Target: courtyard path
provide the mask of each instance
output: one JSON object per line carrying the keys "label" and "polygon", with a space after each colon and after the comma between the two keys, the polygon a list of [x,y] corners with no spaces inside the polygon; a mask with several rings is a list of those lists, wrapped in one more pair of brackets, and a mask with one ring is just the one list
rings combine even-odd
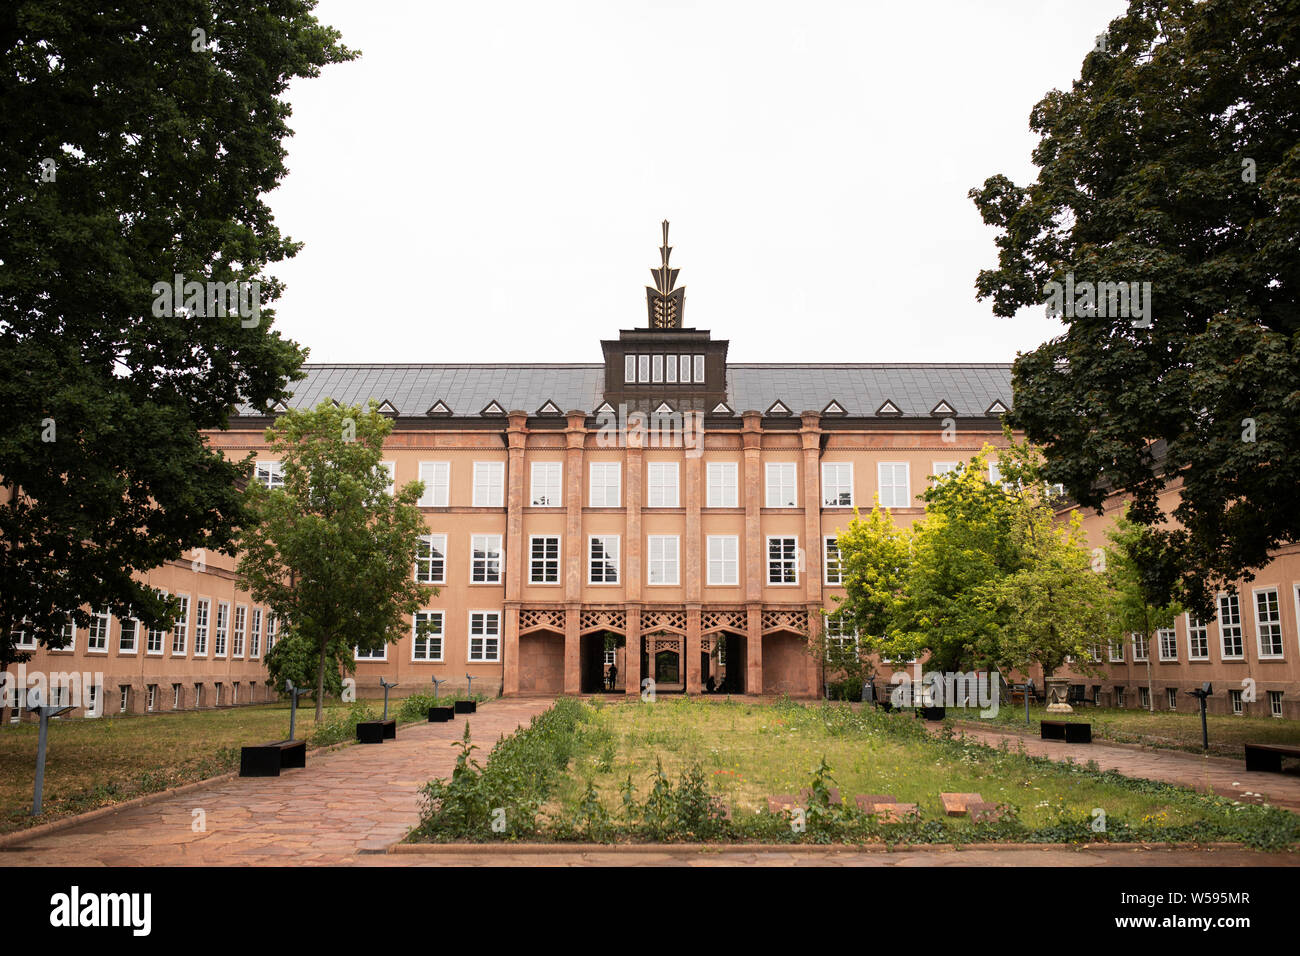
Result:
{"label": "courtyard path", "polygon": [[1072,757],[1078,764],[1094,759],[1102,770],[1115,770],[1127,776],[1163,781],[1246,802],[1269,804],[1300,813],[1300,776],[1288,773],[1247,772],[1244,768],[1244,760],[1174,751],[1143,749],[1132,746],[1111,744],[1095,740],[1090,744],[1069,744],[1011,731],[977,729],[962,723],[957,729],[968,738],[998,747],[1004,739],[1013,751],[1022,743],[1026,753],[1062,761]]}

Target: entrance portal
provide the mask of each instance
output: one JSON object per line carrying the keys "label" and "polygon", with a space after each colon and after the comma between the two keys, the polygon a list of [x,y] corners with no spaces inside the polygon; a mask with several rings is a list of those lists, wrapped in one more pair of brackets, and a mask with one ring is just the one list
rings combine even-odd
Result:
{"label": "entrance portal", "polygon": [[[625,638],[612,632],[601,631],[580,636],[580,691],[585,694],[604,693],[623,693],[625,689]],[[614,679],[612,688],[609,680],[611,673]]]}
{"label": "entrance portal", "polygon": [[684,638],[676,634],[661,631],[643,636],[641,643],[641,674],[654,680],[656,693],[684,692],[685,688]]}
{"label": "entrance portal", "polygon": [[[746,668],[745,637],[729,632],[718,632],[702,637],[701,666],[701,682],[705,693],[745,694]],[[709,689],[709,678],[713,678],[713,689]]]}

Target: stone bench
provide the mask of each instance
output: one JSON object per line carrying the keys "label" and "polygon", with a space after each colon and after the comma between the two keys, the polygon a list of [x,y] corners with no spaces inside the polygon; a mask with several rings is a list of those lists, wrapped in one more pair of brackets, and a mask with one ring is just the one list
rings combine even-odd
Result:
{"label": "stone bench", "polygon": [[918,805],[913,803],[900,803],[891,795],[856,795],[854,799],[858,810],[866,814],[875,816],[880,823],[895,824],[918,820],[920,815]]}
{"label": "stone bench", "polygon": [[428,722],[445,722],[453,720],[454,715],[454,707],[450,706],[435,706],[428,709]]}
{"label": "stone bench", "polygon": [[371,744],[380,744],[386,739],[395,739],[396,733],[396,719],[388,719],[380,720],[359,722],[356,726],[357,742]]}
{"label": "stone bench", "polygon": [[282,769],[305,768],[306,740],[284,740],[255,746],[246,746],[241,748],[240,777],[279,776]]}
{"label": "stone bench", "polygon": [[[835,786],[829,789],[829,800],[832,805],[838,805],[842,802],[840,792]],[[805,804],[811,801],[813,794],[812,788],[802,788],[799,795],[801,801]]]}
{"label": "stone bench", "polygon": [[1053,720],[1042,720],[1040,726],[1040,739],[1049,740],[1062,740],[1068,743],[1091,743],[1091,723]]}
{"label": "stone bench", "polygon": [[1282,772],[1281,763],[1283,757],[1300,758],[1300,746],[1281,744],[1244,744],[1246,770],[1250,771],[1273,772]]}
{"label": "stone bench", "polygon": [[983,797],[978,793],[941,793],[940,798],[947,816],[966,816],[970,806],[976,804],[984,805]]}

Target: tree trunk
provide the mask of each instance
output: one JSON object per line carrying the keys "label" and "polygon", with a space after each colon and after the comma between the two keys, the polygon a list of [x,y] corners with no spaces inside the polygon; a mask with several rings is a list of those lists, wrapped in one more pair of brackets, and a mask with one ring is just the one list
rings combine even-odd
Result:
{"label": "tree trunk", "polygon": [[323,693],[328,641],[322,641],[319,658],[316,691],[316,700],[315,719],[318,725],[323,719]]}

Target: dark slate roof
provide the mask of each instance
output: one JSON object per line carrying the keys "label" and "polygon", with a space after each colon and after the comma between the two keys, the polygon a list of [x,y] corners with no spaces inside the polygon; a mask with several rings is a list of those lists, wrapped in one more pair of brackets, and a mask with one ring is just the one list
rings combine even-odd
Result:
{"label": "dark slate roof", "polygon": [[[520,409],[532,414],[551,400],[563,411],[582,410],[591,413],[603,402],[603,364],[424,364],[345,365],[305,364],[306,379],[294,384],[289,406],[301,408],[313,407],[328,397],[346,405],[389,400],[402,416],[421,416],[440,399],[459,417],[475,417],[494,400],[506,411]],[[904,417],[927,416],[940,401],[947,401],[961,417],[983,416],[994,400],[1012,406],[1010,364],[763,364],[728,364],[728,404],[737,412],[767,409],[778,399],[796,414],[805,410],[820,411],[833,400],[839,402],[849,416],[872,416],[886,400],[894,402]],[[241,414],[255,414],[251,408],[241,408]]]}

